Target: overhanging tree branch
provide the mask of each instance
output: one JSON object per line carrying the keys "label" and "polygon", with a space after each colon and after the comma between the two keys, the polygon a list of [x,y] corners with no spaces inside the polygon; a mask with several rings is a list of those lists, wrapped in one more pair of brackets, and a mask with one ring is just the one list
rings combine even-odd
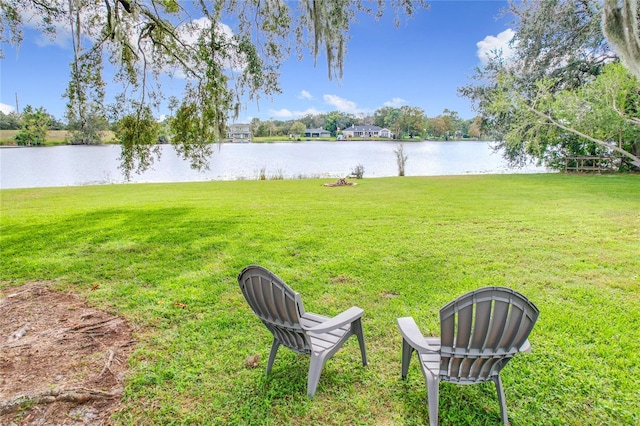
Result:
{"label": "overhanging tree branch", "polygon": [[602,146],[612,150],[623,156],[628,158],[634,166],[640,168],[640,158],[620,148],[614,144],[608,143],[606,142],[588,135],[573,128],[564,125],[556,120],[551,116],[542,112],[527,104],[524,104],[528,111],[541,118],[549,124],[588,140]]}
{"label": "overhanging tree branch", "polygon": [[615,99],[613,99],[612,108],[626,121],[632,124],[639,125],[640,127],[640,118],[634,117],[630,117],[627,115],[617,107],[617,104]]}

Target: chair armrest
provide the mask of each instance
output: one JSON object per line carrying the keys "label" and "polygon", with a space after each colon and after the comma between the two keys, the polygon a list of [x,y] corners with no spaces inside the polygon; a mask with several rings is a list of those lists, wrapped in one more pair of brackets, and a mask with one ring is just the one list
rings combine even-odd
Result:
{"label": "chair armrest", "polygon": [[412,317],[403,317],[397,319],[397,325],[404,339],[409,345],[420,353],[439,353],[439,347],[429,345],[422,334],[417,325]]}
{"label": "chair armrest", "polygon": [[354,306],[343,312],[334,317],[327,320],[310,328],[306,328],[306,331],[314,333],[321,333],[330,331],[352,323],[356,320],[362,317],[364,313],[363,309]]}

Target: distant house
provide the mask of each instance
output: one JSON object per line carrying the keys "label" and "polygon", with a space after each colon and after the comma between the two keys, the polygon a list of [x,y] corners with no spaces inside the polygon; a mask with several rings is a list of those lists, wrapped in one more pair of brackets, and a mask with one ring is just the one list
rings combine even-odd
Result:
{"label": "distant house", "polygon": [[351,126],[347,128],[342,131],[343,135],[348,138],[357,137],[369,138],[372,137],[383,137],[388,138],[393,136],[389,129],[378,127],[380,126],[369,125],[367,126]]}
{"label": "distant house", "polygon": [[249,124],[237,123],[229,125],[227,133],[227,139],[233,142],[251,142],[251,133]]}
{"label": "distant house", "polygon": [[386,138],[393,138],[394,135],[389,129],[383,128],[379,130],[379,137]]}
{"label": "distant house", "polygon": [[310,138],[314,138],[331,137],[331,133],[328,131],[322,128],[313,128],[309,129],[305,129],[305,137]]}

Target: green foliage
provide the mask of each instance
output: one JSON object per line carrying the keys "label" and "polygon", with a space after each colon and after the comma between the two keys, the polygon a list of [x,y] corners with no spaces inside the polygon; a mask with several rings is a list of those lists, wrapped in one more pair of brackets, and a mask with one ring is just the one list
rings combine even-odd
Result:
{"label": "green foliage", "polygon": [[[640,167],[640,81],[630,74],[628,70],[619,63],[606,65],[602,74],[593,81],[574,91],[564,91],[558,94],[552,107],[554,114],[559,122],[571,122],[573,128],[598,140],[609,142],[625,152],[629,153],[638,160],[636,167]],[[612,149],[605,144],[599,144],[594,141],[587,141],[583,145],[595,153],[609,154]],[[628,164],[633,164],[633,158],[626,156],[622,158],[621,167],[626,168]]]}
{"label": "green foliage", "polygon": [[171,119],[170,124],[173,136],[171,142],[175,145],[179,155],[191,161],[192,167],[196,168],[203,168],[208,164],[210,156],[212,152],[211,145],[221,133],[222,129],[213,127],[211,122],[204,121],[205,117],[216,114],[216,105],[210,105],[206,111],[199,110],[196,103],[187,104],[183,103],[180,107],[175,117]]}
{"label": "green foliage", "polygon": [[175,0],[161,0],[161,3],[164,8],[167,12],[167,13],[174,14],[178,13],[180,11],[180,7],[179,3]]}
{"label": "green foliage", "polygon": [[[384,107],[377,110],[371,115],[356,115],[336,111],[305,116],[299,119],[284,121],[276,120],[262,121],[254,117],[251,123],[252,136],[260,138],[296,134],[292,129],[296,123],[301,123],[306,128],[323,128],[331,133],[335,137],[339,133],[338,129],[344,129],[354,125],[374,125],[391,130],[397,139],[429,136],[443,139],[454,138],[460,138],[468,136],[468,130],[474,119],[462,120],[456,111],[445,109],[442,115],[432,118],[427,118],[422,108],[407,106],[403,106],[399,108]],[[481,133],[478,128],[478,138]]]}
{"label": "green foliage", "polygon": [[[55,288],[88,298],[91,304],[124,316],[138,332],[121,408],[112,422],[123,425],[182,424],[226,424],[427,425],[427,394],[424,380],[414,356],[407,381],[400,379],[401,339],[394,321],[400,316],[413,316],[425,334],[438,334],[438,309],[469,290],[488,285],[507,286],[523,293],[535,303],[542,314],[531,335],[532,353],[518,355],[502,372],[510,421],[515,425],[634,425],[640,421],[640,289],[639,202],[640,182],[635,175],[587,176],[551,174],[364,179],[349,188],[325,188],[320,180],[246,181],[1,190],[0,270],[2,295],[10,294],[14,285],[43,280]],[[307,310],[332,316],[355,304],[365,309],[363,324],[370,364],[362,368],[356,338],[348,342],[324,368],[315,399],[306,398],[307,358],[281,349],[269,377],[264,372],[272,337],[243,300],[235,277],[250,262],[267,266],[302,294]],[[501,422],[493,384],[482,386],[440,385],[440,407],[442,425],[489,425]],[[260,353],[259,368],[246,368],[244,359]]]}
{"label": "green foliage", "polygon": [[342,130],[349,127],[355,123],[355,117],[352,115],[337,111],[333,111],[325,115],[323,124],[317,127],[322,127],[330,132],[332,136],[337,136],[338,128]]}
{"label": "green foliage", "polygon": [[481,112],[483,130],[499,141],[505,157],[513,164],[524,164],[532,158],[550,167],[558,169],[564,165],[566,157],[580,155],[613,157],[619,170],[640,169],[640,151],[638,136],[640,121],[637,115],[637,100],[640,89],[639,81],[617,64],[611,62],[614,58],[601,30],[602,3],[575,1],[563,2],[529,2],[511,3],[510,10],[516,17],[517,34],[512,42],[516,53],[515,58],[504,58],[497,56],[476,73],[475,79],[480,83],[459,88],[459,93],[471,99],[477,110]]}
{"label": "green foliage", "polygon": [[69,118],[69,123],[68,128],[70,131],[69,143],[80,145],[94,145],[102,143],[104,133],[108,130],[109,125],[106,119],[97,111],[92,111],[91,113],[86,113],[78,119],[74,118]]}
{"label": "green foliage", "polygon": [[68,128],[67,124],[66,124],[52,115],[48,113],[50,119],[49,130],[65,130]]}
{"label": "green foliage", "polygon": [[115,134],[116,138],[122,146],[121,160],[123,165],[123,171],[127,179],[131,176],[128,174],[132,171],[145,170],[153,163],[153,154],[160,155],[159,145],[157,146],[160,130],[160,126],[154,118],[149,108],[142,108],[137,115],[129,114],[120,119],[117,124]]}
{"label": "green foliage", "polygon": [[423,109],[417,107],[403,106],[400,109],[400,119],[397,125],[402,133],[411,138],[418,135],[422,135],[424,133],[425,125],[425,119],[426,117]]}
{"label": "green foliage", "polygon": [[373,118],[374,124],[380,127],[387,128],[393,132],[396,138],[409,137],[413,138],[414,136],[423,135],[426,125],[426,117],[423,109],[417,107],[403,106],[399,108],[389,107],[384,107],[375,111]]}
{"label": "green foliage", "polygon": [[[92,27],[101,26],[91,15],[100,13],[93,4],[80,2],[72,2],[68,3],[69,11],[69,18],[67,22],[70,26],[74,59],[70,67],[70,77],[67,89],[64,95],[68,100],[66,108],[66,117],[69,123],[71,132],[70,143],[75,144],[100,144],[102,139],[102,132],[108,128],[104,109],[105,83],[102,77],[103,65],[103,53],[100,45],[105,41],[96,43],[93,48],[84,48],[87,41],[85,32],[94,34]],[[46,9],[45,19],[53,20],[50,9]],[[89,28],[83,20],[88,18]]]}
{"label": "green foliage", "polygon": [[28,105],[24,109],[22,115],[21,115],[22,127],[15,137],[15,140],[18,145],[34,146],[44,144],[47,132],[50,122],[50,117],[42,107],[35,109]]}
{"label": "green foliage", "polygon": [[[512,44],[516,54],[514,64],[506,66],[513,66],[522,79],[530,83],[545,77],[554,79],[555,83],[554,90],[578,87],[600,72],[604,65],[615,58],[606,42],[601,26],[602,6],[601,2],[591,2],[579,0],[553,1],[534,1],[510,2],[508,12],[515,17],[514,24],[515,35]],[[496,61],[504,59],[497,56]]]}
{"label": "green foliage", "polygon": [[297,137],[304,134],[306,127],[303,122],[297,121],[291,125],[289,132],[290,133]]}
{"label": "green foliage", "polygon": [[498,73],[489,97],[485,99],[484,114],[505,125],[500,145],[509,161],[515,164],[525,163],[530,156],[549,167],[558,169],[564,166],[566,157],[580,155],[618,157],[617,166],[621,171],[630,167],[640,167],[640,119],[638,112],[640,85],[637,80],[618,64],[613,63],[606,66],[604,72],[591,82],[579,88],[554,92],[557,81],[546,77],[536,81],[528,95],[523,94],[518,78],[509,72]]}
{"label": "green foliage", "polygon": [[462,136],[467,135],[468,123],[460,118],[457,112],[445,109],[441,115],[426,120],[425,127],[427,134],[431,137],[440,138],[448,141],[451,138],[460,139]]}
{"label": "green foliage", "polygon": [[0,130],[18,130],[22,128],[22,120],[19,114],[15,112],[10,112],[9,114],[5,114],[0,111]]}
{"label": "green foliage", "polygon": [[402,119],[401,115],[402,113],[399,108],[389,107],[384,107],[379,109],[374,112],[374,124],[380,127],[389,129],[397,136],[395,137],[399,137],[402,127]]}
{"label": "green foliage", "polygon": [[468,135],[470,137],[474,139],[480,139],[483,134],[482,127],[482,119],[481,117],[477,117],[472,120],[469,120]]}
{"label": "green foliage", "polygon": [[[319,113],[321,114],[309,114],[305,116],[300,118],[299,120],[304,123],[307,128],[317,128],[322,127],[327,129],[328,122],[327,118],[328,114]],[[346,114],[346,117],[352,120],[356,117],[352,116],[354,115]]]}

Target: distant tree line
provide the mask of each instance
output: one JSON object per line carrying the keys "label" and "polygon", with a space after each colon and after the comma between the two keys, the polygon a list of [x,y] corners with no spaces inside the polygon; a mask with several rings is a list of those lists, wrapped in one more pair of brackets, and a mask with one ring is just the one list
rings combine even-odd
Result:
{"label": "distant tree line", "polygon": [[[27,104],[22,113],[12,112],[6,114],[0,111],[0,130],[18,130],[22,129],[25,120],[31,119],[33,114],[38,114],[46,118],[48,130],[77,130],[80,126],[78,122],[74,121],[67,123],[58,119],[54,116],[46,111],[43,107],[35,108]],[[90,119],[94,124],[93,125],[101,130],[108,130],[113,128],[114,124],[109,122],[106,118],[97,116]]]}
{"label": "distant tree line", "polygon": [[[291,120],[261,120],[255,117],[250,123],[252,135],[256,137],[303,137],[306,129],[315,128],[322,128],[330,132],[334,138],[343,130],[353,125],[374,125],[391,130],[396,139],[409,139],[413,138],[443,140],[468,138],[477,139],[482,137],[480,122],[478,118],[465,120],[459,117],[457,112],[446,109],[436,117],[428,118],[420,107],[403,106],[399,108],[387,107],[382,108],[369,115],[347,113],[336,111],[311,115]],[[98,116],[89,116],[82,126],[76,121],[66,123],[57,119],[42,107],[36,108],[27,105],[21,113],[14,112],[7,114],[0,112],[0,130],[21,130],[20,137],[16,138],[17,143],[25,145],[38,145],[44,142],[44,138],[47,130],[70,130],[72,136],[70,144],[96,144],[101,142],[101,132],[108,130],[119,131],[119,122],[110,123],[106,118]],[[174,118],[170,117],[158,125],[158,142],[165,143],[172,138],[169,124]],[[81,127],[85,128],[85,132],[73,132]],[[73,135],[84,135],[81,139],[73,138]]]}
{"label": "distant tree line", "polygon": [[[110,124],[107,119],[98,115],[87,115],[82,125],[78,120],[71,120],[67,123],[62,122],[46,111],[43,107],[35,108],[28,104],[21,113],[13,112],[6,114],[0,111],[0,130],[19,130],[15,137],[15,142],[19,145],[24,145],[31,146],[44,144],[47,132],[55,130],[66,130],[70,132],[69,144],[98,144],[102,142],[102,132],[113,128],[115,126]],[[81,127],[85,130],[82,132],[77,132]]]}
{"label": "distant tree line", "polygon": [[[0,130],[21,130],[23,123],[23,114],[13,112],[6,114],[0,111]],[[58,120],[51,114],[47,113],[45,109],[41,107],[35,111],[41,111],[42,114],[48,117],[48,130],[66,130],[68,127],[66,123]],[[33,112],[33,108],[30,105],[25,108],[25,113],[29,113]]]}
{"label": "distant tree line", "polygon": [[468,138],[477,139],[482,137],[480,122],[477,118],[465,120],[459,117],[458,112],[445,109],[442,114],[429,119],[421,108],[408,106],[403,106],[399,108],[385,107],[377,110],[371,115],[352,114],[336,111],[305,116],[300,118],[289,120],[261,120],[255,117],[250,123],[252,135],[256,137],[271,137],[276,136],[287,137],[292,136],[297,137],[303,135],[305,129],[322,128],[330,132],[334,138],[343,130],[351,126],[373,125],[388,129],[394,134],[396,139],[409,139],[414,138],[444,140]]}

